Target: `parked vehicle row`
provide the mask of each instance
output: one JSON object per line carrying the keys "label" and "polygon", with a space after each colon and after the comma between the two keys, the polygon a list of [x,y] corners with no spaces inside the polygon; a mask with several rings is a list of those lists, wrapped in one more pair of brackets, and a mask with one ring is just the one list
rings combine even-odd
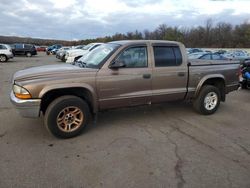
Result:
{"label": "parked vehicle row", "polygon": [[196,48],[189,48],[191,49],[187,49],[188,58],[191,59],[198,59],[215,60],[227,60],[225,59],[232,60],[239,60],[241,61],[246,60],[250,60],[250,54],[244,50],[218,50],[213,52],[208,50],[204,50]]}
{"label": "parked vehicle row", "polygon": [[80,49],[72,49],[67,51],[66,53],[65,60],[66,58],[66,63],[72,63],[79,59],[80,58],[94,49],[104,43],[91,43],[87,45]]}

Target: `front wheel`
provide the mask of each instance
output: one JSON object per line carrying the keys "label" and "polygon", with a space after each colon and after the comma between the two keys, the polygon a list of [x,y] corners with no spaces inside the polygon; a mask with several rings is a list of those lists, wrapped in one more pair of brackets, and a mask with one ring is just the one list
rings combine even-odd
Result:
{"label": "front wheel", "polygon": [[55,136],[61,138],[69,138],[74,137],[80,134],[86,126],[90,115],[89,111],[89,107],[87,103],[85,101],[78,97],[68,95],[70,96],[63,96],[56,99],[49,105],[45,113],[45,117],[44,119],[45,125],[49,131],[51,133]]}
{"label": "front wheel", "polygon": [[0,62],[7,62],[8,58],[4,55],[0,55]]}
{"label": "front wheel", "polygon": [[218,108],[220,104],[221,99],[221,95],[219,90],[217,87],[210,85],[207,85],[203,86],[197,98],[194,100],[193,105],[195,110],[200,113],[205,115],[209,115],[212,114],[217,111]]}
{"label": "front wheel", "polygon": [[32,56],[31,52],[27,52],[26,55],[27,57],[31,57]]}

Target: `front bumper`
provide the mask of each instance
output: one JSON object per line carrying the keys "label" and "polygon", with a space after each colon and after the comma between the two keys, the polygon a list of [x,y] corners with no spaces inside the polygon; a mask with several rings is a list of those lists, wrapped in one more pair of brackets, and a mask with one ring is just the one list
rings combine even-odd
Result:
{"label": "front bumper", "polygon": [[14,57],[13,53],[9,54],[6,54],[8,59],[10,59]]}
{"label": "front bumper", "polygon": [[66,63],[73,63],[75,58],[76,57],[69,56],[66,61]]}
{"label": "front bumper", "polygon": [[23,100],[16,98],[13,92],[13,90],[10,95],[10,99],[12,103],[17,109],[21,116],[26,117],[32,118],[36,118],[39,117],[40,113],[40,109],[41,99],[33,99]]}

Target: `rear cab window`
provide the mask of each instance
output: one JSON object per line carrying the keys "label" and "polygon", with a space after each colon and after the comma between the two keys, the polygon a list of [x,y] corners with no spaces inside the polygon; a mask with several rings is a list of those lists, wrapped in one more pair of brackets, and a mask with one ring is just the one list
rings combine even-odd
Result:
{"label": "rear cab window", "polygon": [[153,48],[154,53],[155,67],[163,67],[180,66],[182,63],[182,57],[181,52],[179,46],[170,46],[154,45]]}

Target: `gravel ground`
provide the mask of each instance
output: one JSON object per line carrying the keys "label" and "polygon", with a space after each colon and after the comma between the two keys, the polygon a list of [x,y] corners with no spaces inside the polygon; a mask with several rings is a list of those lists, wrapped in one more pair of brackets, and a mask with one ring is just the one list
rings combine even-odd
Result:
{"label": "gravel ground", "polygon": [[26,119],[21,117],[9,101],[9,95],[11,88],[10,80],[15,71],[28,67],[49,64],[62,64],[53,56],[49,56],[39,53],[39,55],[31,58],[17,57],[7,63],[0,64],[0,168],[0,187],[6,188],[11,187],[113,187],[158,187],[223,188],[250,188],[250,182],[250,100],[250,91],[242,90],[228,94],[226,103],[222,103],[217,113],[211,116],[203,116],[194,112],[191,105],[187,103],[172,103],[126,109],[121,109],[103,112],[99,114],[97,124],[91,124],[82,135],[75,138],[64,140],[58,139],[50,135],[43,125],[43,119]]}

